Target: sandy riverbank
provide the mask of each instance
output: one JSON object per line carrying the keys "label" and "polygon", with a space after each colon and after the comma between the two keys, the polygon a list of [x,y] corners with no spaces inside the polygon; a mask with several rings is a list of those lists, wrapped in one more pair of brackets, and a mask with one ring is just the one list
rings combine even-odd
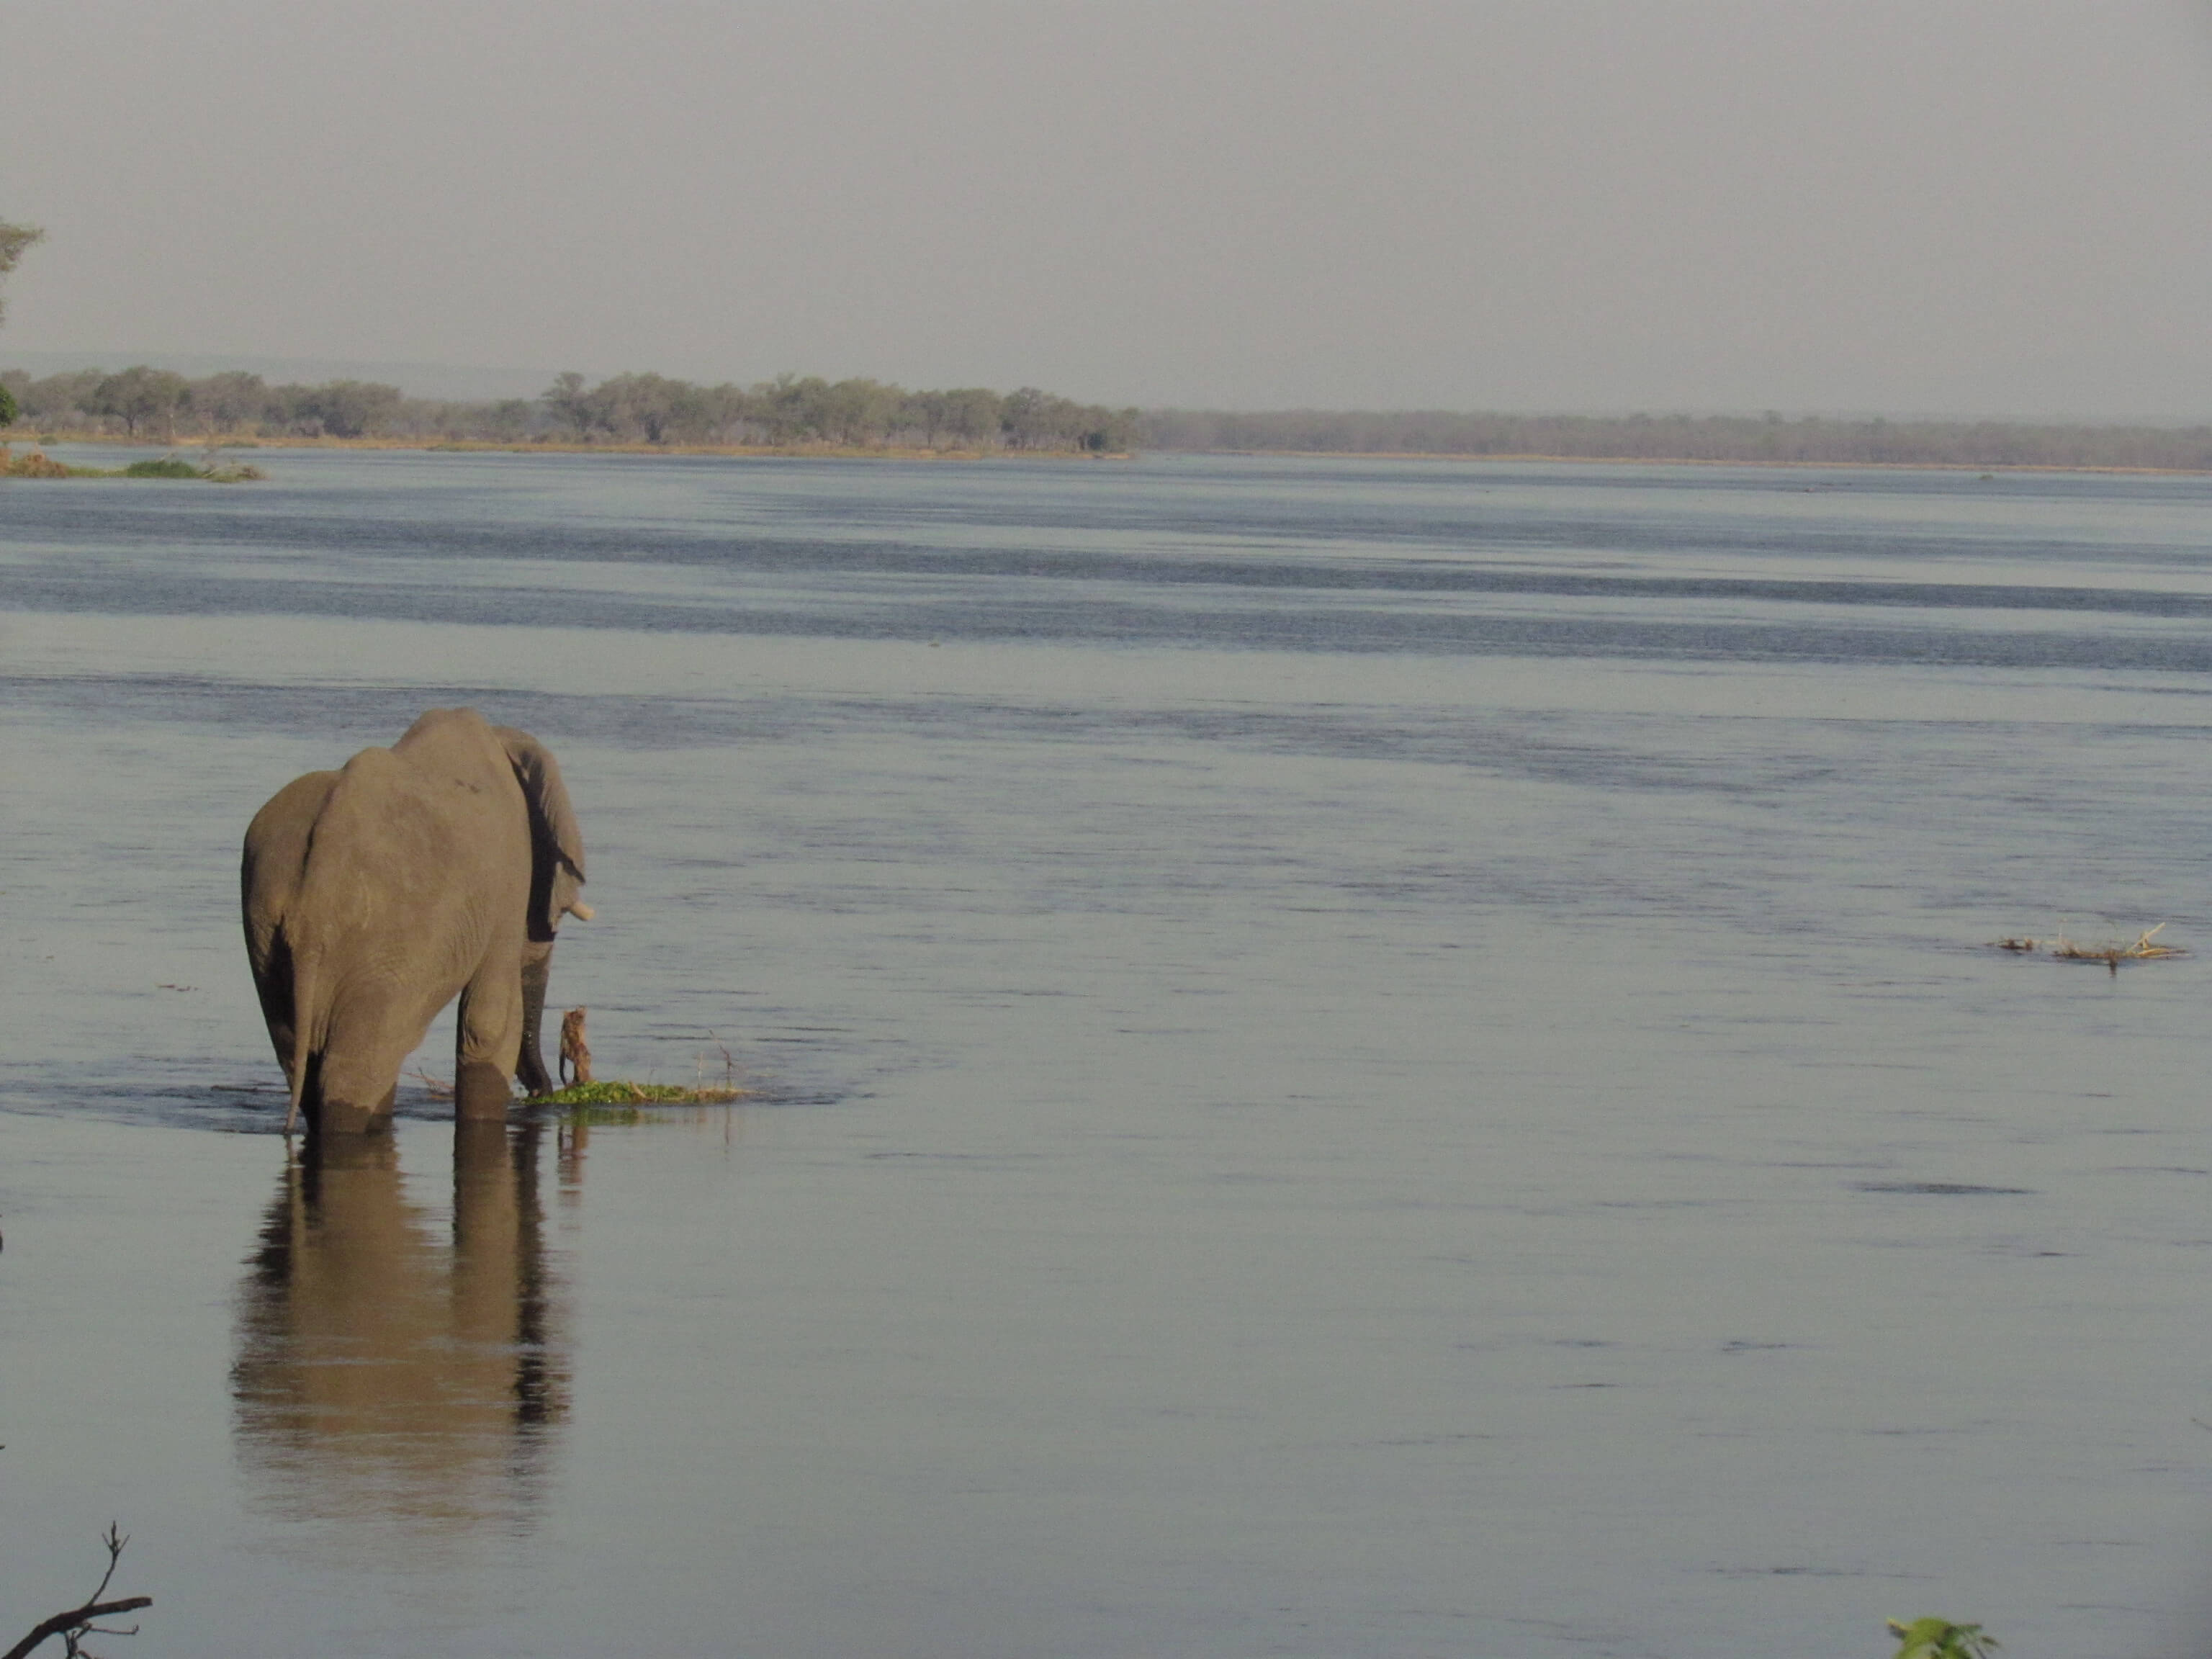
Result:
{"label": "sandy riverbank", "polygon": [[168,447],[183,450],[351,450],[428,453],[554,453],[714,457],[733,459],[799,458],[935,460],[1059,459],[1127,459],[1127,452],[831,444],[740,445],[650,444],[646,442],[503,441],[422,437],[333,437],[268,436],[238,433],[134,435],[69,429],[52,429],[33,433],[21,428],[0,432],[0,445],[33,447],[62,444],[128,447]]}

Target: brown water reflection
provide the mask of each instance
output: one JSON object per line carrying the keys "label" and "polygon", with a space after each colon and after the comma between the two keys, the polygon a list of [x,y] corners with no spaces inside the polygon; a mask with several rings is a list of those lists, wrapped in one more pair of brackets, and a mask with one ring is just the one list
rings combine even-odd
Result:
{"label": "brown water reflection", "polygon": [[450,1236],[441,1239],[434,1212],[407,1197],[392,1135],[333,1138],[286,1166],[240,1290],[232,1385],[236,1452],[261,1501],[290,1519],[379,1521],[436,1535],[491,1526],[526,1529],[539,1514],[568,1406],[573,1350],[564,1283],[549,1261],[538,1187],[540,1128],[489,1123],[456,1126]]}

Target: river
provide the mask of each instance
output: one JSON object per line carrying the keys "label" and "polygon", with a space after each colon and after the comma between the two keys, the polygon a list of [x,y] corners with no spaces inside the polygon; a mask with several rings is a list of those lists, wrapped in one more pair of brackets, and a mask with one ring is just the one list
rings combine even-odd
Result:
{"label": "river", "polygon": [[[1123,1659],[1127,1656],[1879,1655],[1887,1616],[1978,1620],[2018,1658],[2197,1651],[2212,1496],[2212,1126],[2205,1119],[2205,957],[2104,969],[1990,949],[2000,936],[2134,938],[2212,951],[2212,481],[2197,478],[1246,459],[942,465],[269,451],[266,483],[0,485],[0,895],[10,918],[0,1090],[0,1609],[19,1630],[91,1590],[111,1518],[131,1535],[115,1590],[155,1596],[132,1651],[149,1658],[747,1653],[780,1659]],[[552,1000],[586,1006],[600,1075],[742,1083],[741,1104],[462,1139],[423,1079],[450,1074],[450,1015],[411,1066],[395,1135],[319,1169],[288,1158],[278,1082],[238,939],[238,838],[276,787],[461,702],[536,733],[561,757],[589,846],[594,920],[564,931]]]}

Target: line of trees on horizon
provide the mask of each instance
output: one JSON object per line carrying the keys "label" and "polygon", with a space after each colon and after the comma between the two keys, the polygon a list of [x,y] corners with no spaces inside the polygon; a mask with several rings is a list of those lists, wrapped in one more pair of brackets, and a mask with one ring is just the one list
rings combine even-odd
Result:
{"label": "line of trees on horizon", "polygon": [[0,371],[0,407],[11,397],[33,433],[90,431],[157,441],[335,437],[410,441],[783,447],[827,447],[1084,453],[1158,451],[1663,460],[1742,463],[2148,468],[2212,472],[2212,426],[1687,415],[1542,416],[1443,411],[1115,410],[1027,388],[1004,394],[981,387],[918,392],[873,380],[785,376],[750,386],[701,385],[650,373],[622,374],[591,384],[579,373],[561,374],[540,397],[474,402],[410,398],[397,386],[352,380],[270,386],[256,374],[232,371],[195,379],[142,365],[114,373],[90,368],[36,378],[20,369]]}
{"label": "line of trees on horizon", "polygon": [[2142,468],[2212,471],[2212,427],[1803,416],[1662,415],[1540,416],[1441,411],[1336,411],[1310,410],[1252,411],[1147,410],[1139,428],[1146,447],[1179,451],[1479,457],[1546,457],[1705,462]]}
{"label": "line of trees on horizon", "polygon": [[700,385],[654,374],[622,374],[591,385],[581,374],[562,373],[540,397],[477,402],[410,398],[394,385],[350,380],[270,386],[256,374],[232,371],[196,379],[143,365],[113,373],[92,368],[34,378],[21,369],[0,371],[0,381],[19,406],[18,420],[39,431],[88,431],[170,442],[222,438],[379,438],[519,444],[537,441],[705,446],[908,447],[1120,453],[1135,445],[1140,411],[1082,404],[1030,387],[1004,394],[981,387],[918,392],[865,378],[836,381],[787,374],[748,387]]}

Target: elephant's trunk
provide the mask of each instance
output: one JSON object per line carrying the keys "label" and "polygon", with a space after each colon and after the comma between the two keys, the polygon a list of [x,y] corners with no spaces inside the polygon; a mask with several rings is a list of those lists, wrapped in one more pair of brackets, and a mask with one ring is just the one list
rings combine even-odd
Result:
{"label": "elephant's trunk", "polygon": [[549,979],[552,941],[532,942],[526,945],[522,971],[523,1011],[521,1040],[515,1075],[527,1094],[536,1095],[551,1092],[554,1085],[544,1066],[541,1050],[541,1030]]}

